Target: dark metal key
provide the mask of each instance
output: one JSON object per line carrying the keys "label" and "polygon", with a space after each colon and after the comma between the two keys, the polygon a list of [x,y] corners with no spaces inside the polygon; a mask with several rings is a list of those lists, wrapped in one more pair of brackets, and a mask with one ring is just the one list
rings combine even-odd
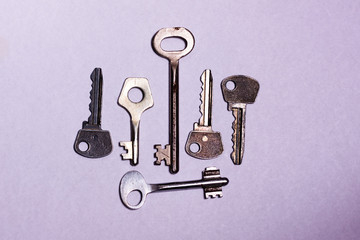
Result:
{"label": "dark metal key", "polygon": [[[75,140],[74,147],[75,152],[76,152],[82,156],[90,158],[98,158],[103,157],[109,154],[112,150],[112,146],[111,139],[109,131],[103,130],[101,128],[101,111],[102,89],[103,80],[101,68],[95,68],[90,77],[92,81],[92,88],[90,92],[90,97],[91,101],[89,105],[89,109],[91,113],[87,121],[83,121],[82,129],[79,130]],[[84,143],[87,145],[87,149],[80,149],[80,144]]]}
{"label": "dark metal key", "polygon": [[[160,56],[169,60],[170,85],[169,102],[169,144],[165,145],[164,149],[159,145],[153,146],[158,150],[155,154],[157,160],[153,163],[156,165],[160,165],[162,160],[165,160],[165,164],[171,168],[169,170],[173,175],[179,171],[179,148],[178,150],[179,141],[178,137],[179,133],[179,126],[178,122],[179,108],[179,60],[191,52],[195,42],[194,37],[190,31],[185,28],[179,27],[175,27],[173,28],[164,28],[159,30],[153,37],[152,44],[154,51]],[[164,39],[174,37],[183,39],[186,43],[185,49],[178,51],[166,51],[161,48],[161,43]]]}
{"label": "dark metal key", "polygon": [[256,80],[246,76],[240,75],[232,76],[226,78],[221,82],[221,86],[224,99],[228,104],[228,110],[232,112],[235,118],[232,126],[234,131],[232,140],[233,142],[233,151],[231,155],[231,158],[234,164],[240,165],[242,161],[244,153],[245,139],[245,121],[246,105],[249,104],[254,103],[259,89],[259,84]]}

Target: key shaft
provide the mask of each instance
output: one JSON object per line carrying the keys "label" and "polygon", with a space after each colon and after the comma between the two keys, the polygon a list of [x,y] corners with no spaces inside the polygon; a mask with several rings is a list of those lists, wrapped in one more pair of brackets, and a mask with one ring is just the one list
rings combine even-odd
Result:
{"label": "key shaft", "polygon": [[96,127],[96,128],[101,126],[101,119],[102,97],[102,91],[103,79],[102,72],[101,68],[95,68],[90,76],[90,77],[92,81],[92,88],[90,92],[90,97],[91,101],[89,105],[89,109],[91,113],[88,119],[88,122],[84,122],[85,126],[92,127]]}
{"label": "key shaft", "polygon": [[166,190],[186,189],[187,188],[198,188],[203,187],[201,188],[210,187],[220,187],[225,185],[229,182],[227,178],[218,178],[220,179],[215,179],[203,180],[205,179],[192,181],[176,182],[167,183],[159,184],[150,184],[151,188],[151,192]]}
{"label": "key shaft", "polygon": [[200,108],[201,116],[199,120],[199,125],[202,126],[206,127],[211,126],[212,108],[212,87],[213,81],[210,69],[206,69],[201,76],[202,88],[203,89],[201,93],[201,103]]}
{"label": "key shaft", "polygon": [[179,131],[179,124],[178,122],[179,110],[179,61],[180,60],[176,59],[174,60],[170,60],[170,77],[171,81],[170,86],[171,84],[170,91],[170,110],[169,108],[170,114],[170,124],[169,139],[169,143],[171,147],[170,156],[170,173],[177,173],[179,170],[179,160],[178,162],[179,154],[178,148],[179,142],[179,137],[178,139]]}
{"label": "key shaft", "polygon": [[231,158],[234,164],[236,165],[240,165],[242,161],[244,155],[245,141],[245,120],[246,106],[245,103],[243,107],[236,108],[232,108],[232,113],[235,118],[233,122],[233,139],[232,137],[233,145],[233,150],[231,154]]}

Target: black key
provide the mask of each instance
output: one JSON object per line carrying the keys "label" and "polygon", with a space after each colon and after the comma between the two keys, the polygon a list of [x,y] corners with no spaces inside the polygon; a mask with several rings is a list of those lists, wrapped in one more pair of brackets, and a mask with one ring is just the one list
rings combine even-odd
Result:
{"label": "black key", "polygon": [[[90,92],[90,97],[91,101],[89,107],[91,113],[87,121],[83,121],[82,129],[79,130],[75,140],[74,147],[75,152],[82,156],[90,158],[100,158],[105,156],[109,154],[112,150],[112,144],[110,135],[109,131],[103,130],[101,128],[101,111],[102,89],[103,80],[101,68],[95,68],[90,77],[92,81],[92,88]],[[83,142],[86,147],[87,144],[87,149],[80,149],[80,146]]]}

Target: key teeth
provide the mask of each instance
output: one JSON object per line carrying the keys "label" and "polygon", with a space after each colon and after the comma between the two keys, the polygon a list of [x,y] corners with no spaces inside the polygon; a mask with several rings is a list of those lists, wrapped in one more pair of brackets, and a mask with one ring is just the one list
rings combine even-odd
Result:
{"label": "key teeth", "polygon": [[[237,145],[236,147],[237,140],[236,140],[238,136],[236,135],[241,133],[241,129],[238,129],[237,131],[237,124],[239,120],[237,117],[237,111],[239,111],[239,109],[232,109],[232,113],[234,117],[234,120],[232,124],[233,133],[232,136],[232,141],[233,145],[232,148],[233,150],[231,154],[231,158],[234,164],[239,165],[240,165],[242,161],[242,157],[243,153],[242,154],[243,149],[242,149],[241,142],[239,148],[240,146],[239,152],[240,150],[239,159],[237,159]],[[242,127],[240,126],[239,126],[240,128]]]}
{"label": "key teeth", "polygon": [[121,156],[123,160],[132,160],[133,156],[132,149],[133,151],[132,143],[133,145],[132,141],[128,141],[130,142],[119,142],[119,146],[123,147],[125,151],[127,151],[126,153],[122,153]]}
{"label": "key teeth", "polygon": [[[91,89],[89,93],[90,102],[89,105],[90,116],[88,118],[88,122],[91,122],[91,117],[92,119],[94,105],[93,105],[95,101],[94,96],[94,84],[96,80],[96,72],[99,71],[100,73],[100,78],[99,80],[101,83],[102,79],[102,75],[101,68],[95,68],[91,74],[90,77],[92,83],[91,85]],[[99,112],[98,114],[100,115],[101,113]],[[101,93],[100,94],[101,96]]]}
{"label": "key teeth", "polygon": [[205,197],[206,199],[210,198],[213,199],[219,197],[217,198],[222,198],[223,196],[221,189],[220,191],[205,192]]}
{"label": "key teeth", "polygon": [[206,77],[208,74],[210,79],[210,83],[211,85],[212,78],[211,71],[209,69],[205,69],[207,70],[204,70],[200,78],[201,84],[202,82],[201,86],[200,101],[201,103],[199,107],[199,111],[201,115],[199,121],[199,123],[203,123],[204,122],[204,118],[205,100],[205,89],[206,81]]}
{"label": "key teeth", "polygon": [[233,145],[232,148],[233,150],[231,154],[231,159],[232,157],[233,162],[235,162],[236,154],[236,146],[235,148],[236,140],[236,123],[237,119],[236,115],[234,111],[232,111],[232,113],[234,117],[234,119],[232,125],[233,132],[232,137],[232,141]]}
{"label": "key teeth", "polygon": [[161,165],[161,161],[164,160],[166,166],[170,166],[171,162],[170,161],[170,145],[165,145],[165,146],[164,150],[158,143],[158,145],[154,145],[154,149],[158,150],[154,153],[154,156],[157,160],[153,163],[156,165]]}
{"label": "key teeth", "polygon": [[88,120],[90,123],[90,119],[93,113],[93,92],[94,82],[92,78],[92,80],[91,89],[89,93],[90,102],[89,105],[90,117],[89,115]]}
{"label": "key teeth", "polygon": [[202,174],[203,179],[209,179],[218,178],[222,177],[220,175],[220,170],[218,168],[214,167],[207,167],[202,173]]}
{"label": "key teeth", "polygon": [[205,70],[204,72],[200,78],[202,84],[201,86],[201,90],[202,88],[200,95],[200,101],[201,103],[199,107],[199,111],[201,115],[200,120],[203,118],[204,114],[203,109],[205,108],[204,103],[204,93],[205,89],[204,91],[205,80],[203,76],[205,74]]}

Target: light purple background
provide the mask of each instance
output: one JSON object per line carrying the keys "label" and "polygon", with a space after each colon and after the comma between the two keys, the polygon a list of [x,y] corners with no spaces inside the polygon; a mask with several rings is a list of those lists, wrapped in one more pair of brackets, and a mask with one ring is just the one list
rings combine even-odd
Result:
{"label": "light purple background", "polygon": [[[356,1],[100,1],[47,0],[8,1],[2,0],[0,4],[0,68],[1,124],[0,211],[0,239],[280,239],[360,239],[359,123],[360,119],[359,97],[360,3]],[[180,118],[181,168],[178,174],[170,175],[166,166],[153,166],[153,143],[168,143],[168,62],[153,52],[150,41],[157,29],[182,25],[193,32],[196,42],[194,50],[180,61]],[[123,206],[118,197],[118,184],[123,174],[134,169],[141,171],[149,183],[200,179],[203,168],[214,165],[220,167],[222,175],[230,179],[229,185],[223,188],[223,199],[204,200],[202,189],[153,194],[139,211],[130,211]],[[88,118],[90,82],[89,76],[94,67],[102,67],[104,76],[102,127],[111,131],[114,150],[107,158],[91,160],[82,157],[73,152],[73,142],[82,122]],[[248,106],[247,116],[245,157],[242,166],[234,166],[229,157],[232,147],[231,137],[233,117],[222,98],[220,83],[223,78],[236,74],[250,75],[260,82],[260,91],[255,104]],[[189,157],[183,149],[188,134],[199,117],[200,75],[205,68],[211,68],[214,79],[213,106],[213,129],[222,133],[224,152],[217,160],[202,161]],[[129,117],[125,110],[116,104],[123,82],[126,77],[148,77],[156,105],[144,113],[141,120],[140,163],[136,168],[121,160],[119,155],[124,151],[117,144],[130,138]]]}

